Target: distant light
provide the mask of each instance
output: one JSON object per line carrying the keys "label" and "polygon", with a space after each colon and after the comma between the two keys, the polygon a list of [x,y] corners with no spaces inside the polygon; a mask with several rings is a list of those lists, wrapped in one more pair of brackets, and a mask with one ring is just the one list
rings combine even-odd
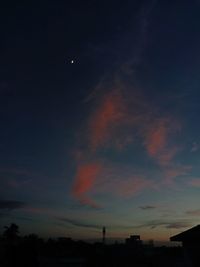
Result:
{"label": "distant light", "polygon": [[71,64],[74,64],[74,60],[71,60]]}

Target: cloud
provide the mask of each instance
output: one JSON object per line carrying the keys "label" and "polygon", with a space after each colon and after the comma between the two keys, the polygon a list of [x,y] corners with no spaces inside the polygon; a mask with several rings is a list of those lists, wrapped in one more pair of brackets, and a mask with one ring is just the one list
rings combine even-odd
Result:
{"label": "cloud", "polygon": [[141,193],[145,190],[154,189],[155,185],[154,180],[145,178],[141,173],[131,175],[132,169],[123,168],[123,166],[119,166],[115,164],[108,165],[110,164],[105,165],[101,163],[96,162],[94,163],[89,163],[81,165],[78,167],[73,187],[72,188],[72,195],[83,205],[89,206],[93,208],[98,209],[102,208],[102,206],[95,202],[92,198],[97,194],[102,194],[102,193],[116,197],[129,198]]}
{"label": "cloud", "polygon": [[93,186],[95,179],[99,172],[101,168],[101,166],[97,163],[89,163],[84,165],[78,166],[78,167],[75,179],[75,183],[73,189],[73,193],[76,195],[81,195],[89,191],[89,189]]}
{"label": "cloud", "polygon": [[161,119],[154,122],[151,128],[148,129],[146,137],[145,144],[147,151],[150,156],[155,157],[161,152],[162,152],[165,147],[166,147],[167,141],[168,130],[167,127],[167,123],[165,120],[161,120]]}
{"label": "cloud", "polygon": [[197,210],[190,210],[186,211],[186,214],[192,216],[200,216],[200,209],[195,209]]}
{"label": "cloud", "polygon": [[[79,200],[80,203],[95,208],[101,207],[93,199],[96,192],[110,193],[119,197],[131,197],[148,189],[153,189],[157,188],[165,183],[172,184],[173,180],[178,174],[181,175],[186,173],[185,169],[180,167],[177,171],[174,162],[175,157],[180,150],[179,145],[173,143],[173,139],[181,128],[180,123],[172,116],[163,114],[154,109],[150,103],[143,97],[142,93],[127,86],[121,81],[119,76],[119,79],[114,79],[109,82],[101,82],[94,91],[85,102],[85,104],[92,104],[91,99],[94,105],[91,109],[90,114],[86,119],[84,125],[85,130],[81,137],[79,148],[74,148],[74,156],[77,167],[72,188],[72,196]],[[158,166],[161,173],[161,177],[157,184],[152,180],[148,174],[137,175],[133,169],[131,171],[135,174],[127,174],[120,171],[118,165],[112,163],[113,149],[116,155],[120,157],[120,153],[126,152],[130,147],[140,149],[146,153]],[[106,166],[114,164],[111,170]],[[133,153],[138,153],[134,150]],[[103,167],[101,162],[104,162]]]}
{"label": "cloud", "polygon": [[174,185],[174,180],[176,177],[183,176],[188,174],[192,167],[188,165],[189,166],[180,166],[182,165],[176,166],[177,165],[173,166],[168,166],[168,168],[165,168],[164,171],[164,184],[169,185]]}
{"label": "cloud", "polygon": [[[72,186],[72,194],[75,199],[78,199],[81,204],[93,207],[98,207],[97,203],[93,200],[95,193],[99,191],[116,195],[120,197],[130,197],[149,189],[155,188],[155,183],[149,177],[149,173],[137,176],[132,168],[133,175],[128,175],[121,172],[118,180],[114,177],[119,170],[116,163],[111,179],[105,167],[97,167],[94,162],[102,161],[107,164],[121,157],[120,153],[127,148],[130,149],[125,156],[129,162],[131,158],[137,162],[139,166],[151,169],[151,164],[157,166],[161,174],[159,182],[157,179],[157,186],[163,186],[163,181],[169,183],[181,173],[175,170],[173,162],[180,149],[177,143],[173,143],[173,139],[181,128],[179,123],[174,114],[170,114],[170,108],[167,108],[167,114],[162,112],[165,108],[159,108],[157,94],[155,100],[149,96],[146,100],[143,92],[143,88],[134,88],[139,85],[138,81],[134,81],[134,76],[137,75],[137,67],[140,63],[144,48],[148,42],[147,38],[148,32],[148,19],[157,1],[150,1],[150,3],[144,5],[137,16],[137,33],[139,33],[136,43],[126,46],[130,50],[128,58],[117,59],[117,68],[113,69],[102,77],[100,81],[84,100],[84,105],[89,105],[90,111],[87,118],[83,121],[83,130],[77,146],[74,150],[75,163],[77,167],[74,177],[74,182]],[[152,161],[146,160],[145,156],[149,157]],[[121,45],[124,40],[120,39],[119,45]],[[114,50],[118,52],[117,46],[114,46]],[[104,175],[100,174],[103,168]],[[140,162],[142,157],[145,162]],[[134,152],[130,150],[136,148]],[[137,159],[137,151],[139,156]]]}
{"label": "cloud", "polygon": [[32,177],[35,175],[38,175],[27,170],[23,169],[9,168],[11,169],[7,168],[0,168],[0,173],[7,173],[15,175],[23,176]]}
{"label": "cloud", "polygon": [[172,222],[174,223],[170,223],[166,224],[166,228],[175,229],[180,229],[188,227],[192,224],[184,222],[183,222]]}
{"label": "cloud", "polygon": [[82,195],[78,197],[78,199],[80,203],[81,204],[85,206],[88,206],[94,209],[101,209],[102,207],[101,205],[95,202],[95,201],[88,197],[84,195]]}
{"label": "cloud", "polygon": [[144,206],[140,206],[139,208],[143,210],[151,210],[156,208],[156,206],[148,205]]}
{"label": "cloud", "polygon": [[200,178],[195,178],[197,179],[192,179],[187,183],[191,186],[196,187],[200,187]]}
{"label": "cloud", "polygon": [[124,180],[122,178],[122,180],[118,182],[117,188],[116,189],[114,185],[112,188],[112,191],[116,190],[116,194],[120,196],[127,197],[131,197],[142,192],[146,189],[152,188],[154,183],[151,180],[143,178],[144,177],[139,177],[135,176],[137,177],[129,177]]}
{"label": "cloud", "polygon": [[98,148],[108,144],[109,141],[113,142],[112,141],[116,128],[123,124],[123,120],[125,115],[124,112],[124,106],[123,99],[119,91],[111,91],[103,96],[98,106],[91,116],[89,120],[89,136],[88,136],[91,149],[94,151]]}
{"label": "cloud", "polygon": [[179,147],[175,146],[173,147],[165,147],[162,152],[157,155],[157,160],[161,166],[167,166],[171,164],[173,159],[176,155],[179,150]]}
{"label": "cloud", "polygon": [[7,184],[12,187],[17,188],[19,187],[28,185],[32,180],[30,179],[22,180],[18,181],[15,179],[11,179],[13,180],[8,180]]}
{"label": "cloud", "polygon": [[[101,230],[104,225],[105,224],[101,225],[87,222],[83,222],[82,220],[77,219],[73,219],[65,217],[56,217],[56,219],[60,221],[77,227],[90,228],[94,228],[99,230],[99,229]],[[106,224],[106,227],[110,229],[132,229],[135,227],[132,225],[126,225],[118,224],[116,221],[113,223]]]}
{"label": "cloud", "polygon": [[159,117],[161,118],[152,118],[150,123],[148,123],[146,127],[144,129],[144,145],[146,149],[149,156],[155,159],[158,164],[162,166],[166,166],[170,164],[172,160],[178,151],[179,150],[177,146],[170,146],[171,136],[173,132],[173,134],[177,132],[177,130],[180,130],[180,125],[177,123],[171,118]]}
{"label": "cloud", "polygon": [[91,189],[93,187],[96,180],[101,171],[102,167],[100,163],[94,162],[93,163],[89,163],[83,164],[78,166],[77,169],[75,177],[75,181],[73,185],[72,192],[73,196],[77,198],[82,204],[90,206],[94,208],[98,208],[99,206],[93,201],[88,197],[86,195]]}
{"label": "cloud", "polygon": [[168,221],[154,220],[156,221],[150,221],[146,223],[139,226],[138,227],[138,228],[149,227],[152,229],[159,227],[164,227],[168,229],[179,229],[188,227],[192,224],[186,221],[176,221],[168,222],[170,221],[166,222]]}
{"label": "cloud", "polygon": [[106,164],[108,165],[104,166],[101,172],[101,175],[97,181],[95,188],[95,191],[99,193],[105,193],[119,198],[130,198],[147,190],[153,189],[157,188],[153,180],[149,178],[144,176],[144,174],[140,171],[136,172],[136,170],[134,174],[132,168],[126,167],[123,166],[123,164],[119,166],[120,165],[114,164]]}
{"label": "cloud", "polygon": [[0,168],[0,175],[4,176],[1,178],[6,181],[4,182],[7,186],[15,188],[25,187],[29,185],[34,181],[34,179],[39,177],[46,178],[48,178],[40,173],[30,171],[25,169],[7,168]]}
{"label": "cloud", "polygon": [[0,200],[0,210],[9,210],[9,211],[22,208],[25,206],[25,203],[20,201],[6,200]]}
{"label": "cloud", "polygon": [[57,217],[58,220],[64,222],[65,222],[74,226],[88,228],[93,228],[100,229],[103,227],[95,224],[94,224],[82,222],[81,220],[77,220],[71,219],[64,217]]}
{"label": "cloud", "polygon": [[33,214],[46,214],[51,213],[51,211],[47,209],[35,207],[26,207],[22,209],[24,210],[23,211]]}
{"label": "cloud", "polygon": [[195,152],[199,150],[200,146],[199,148],[199,143],[198,145],[195,141],[192,145],[191,152]]}

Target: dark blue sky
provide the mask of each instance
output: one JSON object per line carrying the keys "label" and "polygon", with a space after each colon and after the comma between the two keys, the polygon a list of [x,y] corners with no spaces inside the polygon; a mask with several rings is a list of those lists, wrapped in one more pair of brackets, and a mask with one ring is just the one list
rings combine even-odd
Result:
{"label": "dark blue sky", "polygon": [[200,78],[200,38],[199,1],[156,1],[26,1],[1,3],[0,10],[0,117],[1,123],[0,140],[0,215],[2,219],[1,226],[13,222],[19,224],[23,233],[34,232],[47,236],[70,235],[75,238],[99,237],[102,224],[107,226],[111,237],[124,237],[131,232],[139,231],[145,238],[166,239],[180,228],[185,228],[198,223],[200,178],[199,174],[200,130],[199,122]]}

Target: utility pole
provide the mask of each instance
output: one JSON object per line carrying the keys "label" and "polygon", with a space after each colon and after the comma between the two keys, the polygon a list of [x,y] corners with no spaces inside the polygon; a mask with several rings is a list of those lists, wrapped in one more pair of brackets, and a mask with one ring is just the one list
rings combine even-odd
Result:
{"label": "utility pole", "polygon": [[102,243],[105,244],[106,234],[106,228],[107,227],[103,226],[102,233]]}

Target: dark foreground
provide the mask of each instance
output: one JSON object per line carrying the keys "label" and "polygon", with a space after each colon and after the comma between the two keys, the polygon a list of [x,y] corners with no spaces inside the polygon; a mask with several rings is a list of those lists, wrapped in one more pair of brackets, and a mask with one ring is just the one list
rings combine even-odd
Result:
{"label": "dark foreground", "polygon": [[50,239],[47,241],[42,240],[35,235],[31,235],[22,238],[20,237],[14,240],[6,240],[5,238],[1,238],[0,245],[0,266],[17,266],[24,267],[22,266],[61,267],[98,267],[102,266],[125,267],[133,266],[138,267],[155,267],[159,266],[166,267],[192,266],[182,248],[183,247],[154,247],[153,244],[146,245],[138,244],[139,245],[131,244],[121,244],[105,245],[101,243],[89,244],[82,241],[74,241],[69,238],[62,238],[55,240]]}

